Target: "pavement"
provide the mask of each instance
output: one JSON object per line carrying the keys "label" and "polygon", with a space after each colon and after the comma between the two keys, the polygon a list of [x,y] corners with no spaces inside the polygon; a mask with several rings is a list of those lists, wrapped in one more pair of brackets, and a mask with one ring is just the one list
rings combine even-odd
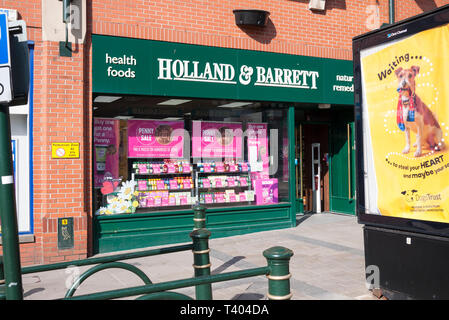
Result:
{"label": "pavement", "polygon": [[[293,228],[261,232],[209,240],[211,267],[211,273],[216,274],[266,266],[266,261],[262,254],[264,250],[274,246],[283,246],[292,250],[294,254],[290,261],[290,284],[293,295],[292,300],[379,300],[365,287],[365,269],[362,225],[358,224],[355,216],[326,213],[297,215],[297,226]],[[23,275],[24,300],[50,300],[63,298],[77,276],[93,266],[83,266]],[[122,261],[131,264],[143,271],[155,283],[189,278],[193,277],[193,256],[191,251],[173,253],[127,260]],[[268,281],[265,275],[247,278],[216,283],[212,284],[213,300],[267,300]],[[77,295],[143,285],[143,281],[134,274],[122,269],[106,269],[95,274],[82,283],[74,294]],[[193,287],[172,290],[195,298],[195,292]],[[167,245],[150,248],[170,247]],[[96,257],[115,253],[96,255]]]}

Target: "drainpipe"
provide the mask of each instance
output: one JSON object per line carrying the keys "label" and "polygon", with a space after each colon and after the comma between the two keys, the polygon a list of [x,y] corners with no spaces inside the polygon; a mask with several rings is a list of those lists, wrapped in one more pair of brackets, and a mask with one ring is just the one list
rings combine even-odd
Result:
{"label": "drainpipe", "polygon": [[393,24],[395,21],[395,1],[393,0],[389,0],[389,24]]}

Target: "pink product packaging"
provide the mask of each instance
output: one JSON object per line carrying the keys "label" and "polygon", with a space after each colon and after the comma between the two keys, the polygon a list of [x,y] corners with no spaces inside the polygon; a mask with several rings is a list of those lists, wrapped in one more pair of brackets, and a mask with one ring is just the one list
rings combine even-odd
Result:
{"label": "pink product packaging", "polygon": [[168,164],[168,173],[176,173],[175,166],[172,164]]}
{"label": "pink product packaging", "polygon": [[206,194],[205,197],[205,202],[208,203],[213,203],[213,198],[212,194]]}
{"label": "pink product packaging", "polygon": [[147,207],[151,207],[155,205],[155,200],[152,196],[148,196],[146,199],[146,205]]}
{"label": "pink product packaging", "polygon": [[278,203],[278,179],[256,179],[255,181],[256,203],[257,205],[262,204],[269,204]]}
{"label": "pink product packaging", "polygon": [[149,173],[148,169],[147,164],[143,163],[139,163],[138,165],[139,173],[144,174],[145,174]]}
{"label": "pink product packaging", "polygon": [[160,164],[152,164],[153,173],[155,174],[159,174],[161,173],[161,169]]}
{"label": "pink product packaging", "polygon": [[147,181],[145,180],[139,180],[138,183],[138,190],[141,191],[146,191],[147,189]]}
{"label": "pink product packaging", "polygon": [[170,189],[175,190],[179,188],[178,184],[176,180],[170,180],[169,185],[170,185]]}
{"label": "pink product packaging", "polygon": [[224,203],[225,201],[224,195],[220,193],[216,194],[215,195],[215,199],[217,203]]}
{"label": "pink product packaging", "polygon": [[206,188],[210,188],[211,184],[210,186],[210,180],[208,179],[204,179],[203,182],[203,187]]}
{"label": "pink product packaging", "polygon": [[191,182],[188,180],[186,180],[183,184],[184,189],[189,189],[193,186],[191,186]]}
{"label": "pink product packaging", "polygon": [[159,180],[156,182],[156,186],[158,190],[163,190],[165,189],[165,185],[164,181]]}
{"label": "pink product packaging", "polygon": [[182,165],[183,169],[183,172],[188,173],[192,172],[191,171],[190,166],[190,164],[184,164]]}
{"label": "pink product packaging", "polygon": [[216,166],[216,171],[219,172],[223,172],[225,171],[224,166],[224,164],[222,163],[217,163]]}

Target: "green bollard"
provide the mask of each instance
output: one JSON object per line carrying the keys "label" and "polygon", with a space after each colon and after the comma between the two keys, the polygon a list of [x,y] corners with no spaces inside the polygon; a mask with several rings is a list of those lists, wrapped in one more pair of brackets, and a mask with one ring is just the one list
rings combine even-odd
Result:
{"label": "green bollard", "polygon": [[206,228],[206,216],[205,212],[206,208],[197,203],[193,206],[194,216],[193,220],[194,222],[194,230],[205,228]]}
{"label": "green bollard", "polygon": [[[193,241],[194,265],[193,263],[194,273],[195,277],[210,275],[210,268],[211,266],[209,254],[210,251],[208,243],[208,240],[211,234],[211,232],[203,228],[202,229],[198,229],[191,232],[190,235]],[[196,297],[197,300],[212,300],[212,291],[211,284],[203,284],[195,287]]]}
{"label": "green bollard", "polygon": [[15,189],[14,185],[11,140],[10,118],[9,113],[9,106],[4,104],[0,104],[0,213],[3,253],[3,262],[6,298],[8,300],[23,300],[23,291],[21,273],[20,255],[18,231],[18,226],[16,212]]}
{"label": "green bollard", "polygon": [[287,248],[278,246],[267,249],[262,253],[267,260],[268,266],[270,269],[270,273],[266,276],[269,280],[269,284],[267,297],[271,300],[287,300],[291,299],[292,295],[290,291],[290,280],[291,275],[289,271],[289,263],[290,259],[293,255],[293,251]]}

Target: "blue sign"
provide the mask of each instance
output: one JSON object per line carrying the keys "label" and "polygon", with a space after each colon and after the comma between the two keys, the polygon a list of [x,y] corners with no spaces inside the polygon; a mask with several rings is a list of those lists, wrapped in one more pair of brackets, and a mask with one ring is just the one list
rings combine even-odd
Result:
{"label": "blue sign", "polygon": [[8,26],[7,15],[5,14],[0,14],[0,65],[7,64],[9,64],[9,35]]}

